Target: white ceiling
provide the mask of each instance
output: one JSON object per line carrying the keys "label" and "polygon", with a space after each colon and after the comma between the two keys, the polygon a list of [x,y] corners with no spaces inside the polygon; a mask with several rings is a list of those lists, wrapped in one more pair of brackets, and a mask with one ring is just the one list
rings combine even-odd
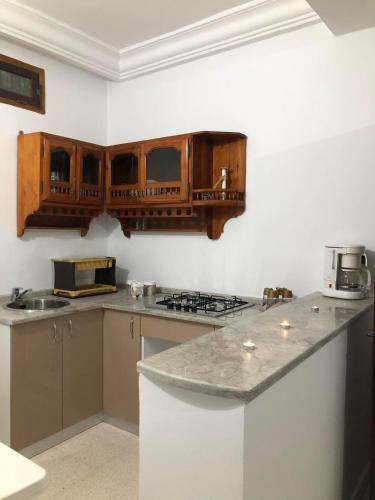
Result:
{"label": "white ceiling", "polygon": [[40,11],[119,49],[140,42],[159,36],[223,11],[245,3],[245,0],[110,0],[21,0],[21,3]]}
{"label": "white ceiling", "polygon": [[311,6],[325,22],[329,28],[334,34],[339,35],[362,29],[368,28],[375,25],[375,0],[307,0]]}

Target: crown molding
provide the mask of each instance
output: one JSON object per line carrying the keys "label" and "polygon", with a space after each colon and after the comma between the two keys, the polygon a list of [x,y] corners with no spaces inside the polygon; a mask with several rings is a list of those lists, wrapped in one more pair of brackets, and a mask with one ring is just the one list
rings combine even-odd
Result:
{"label": "crown molding", "polygon": [[113,80],[119,80],[119,51],[115,48],[34,9],[24,5],[15,0],[0,0],[0,36],[4,37],[63,60],[106,78]]}
{"label": "crown molding", "polygon": [[0,35],[66,61],[110,80],[121,81],[131,79],[191,60],[196,59],[322,21],[305,0],[252,0],[246,3],[177,30],[119,50],[38,11],[24,5],[16,0],[0,0]]}
{"label": "crown molding", "polygon": [[320,18],[304,0],[253,0],[251,1],[175,31],[120,50],[120,80],[126,80],[212,54],[270,37],[315,23],[320,22]]}

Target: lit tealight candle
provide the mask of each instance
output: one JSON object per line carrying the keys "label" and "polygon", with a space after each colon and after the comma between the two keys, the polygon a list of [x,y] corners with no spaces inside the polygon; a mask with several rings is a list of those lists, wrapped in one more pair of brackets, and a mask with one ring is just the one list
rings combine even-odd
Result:
{"label": "lit tealight candle", "polygon": [[255,350],[256,348],[255,344],[251,341],[250,340],[245,342],[244,341],[243,346],[244,350],[248,352]]}
{"label": "lit tealight candle", "polygon": [[288,320],[283,320],[280,324],[280,328],[284,330],[289,329],[290,329],[291,325]]}

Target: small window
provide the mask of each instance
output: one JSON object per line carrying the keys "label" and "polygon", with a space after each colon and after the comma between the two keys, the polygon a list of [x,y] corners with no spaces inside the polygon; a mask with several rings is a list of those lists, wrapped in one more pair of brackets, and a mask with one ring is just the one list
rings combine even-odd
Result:
{"label": "small window", "polygon": [[45,112],[45,81],[44,70],[5,56],[0,54],[0,102],[24,108],[44,114]]}

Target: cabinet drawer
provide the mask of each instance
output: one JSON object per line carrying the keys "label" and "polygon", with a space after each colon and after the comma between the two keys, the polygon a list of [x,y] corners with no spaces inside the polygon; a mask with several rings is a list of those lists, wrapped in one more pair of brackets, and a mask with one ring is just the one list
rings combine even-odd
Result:
{"label": "cabinet drawer", "polygon": [[194,322],[190,322],[161,318],[142,316],[141,319],[141,335],[145,337],[151,337],[174,341],[175,342],[182,343],[213,331],[215,326],[211,325],[206,325]]}

